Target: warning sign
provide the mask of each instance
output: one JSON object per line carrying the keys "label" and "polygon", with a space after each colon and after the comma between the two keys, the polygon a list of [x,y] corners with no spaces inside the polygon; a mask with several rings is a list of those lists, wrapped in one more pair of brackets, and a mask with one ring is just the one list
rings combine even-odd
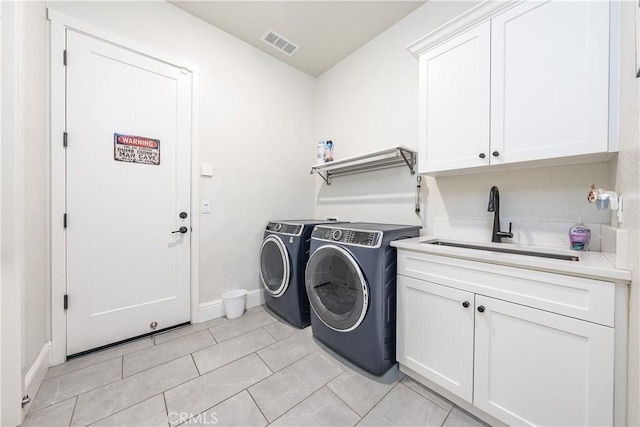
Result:
{"label": "warning sign", "polygon": [[160,140],[137,136],[114,133],[114,160],[119,161],[156,165],[160,165]]}

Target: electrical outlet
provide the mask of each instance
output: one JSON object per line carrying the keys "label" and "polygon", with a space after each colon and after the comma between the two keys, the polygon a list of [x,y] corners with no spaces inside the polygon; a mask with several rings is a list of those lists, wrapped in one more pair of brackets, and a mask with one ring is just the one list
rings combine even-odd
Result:
{"label": "electrical outlet", "polygon": [[208,201],[202,201],[202,213],[210,213],[210,201],[206,200]]}

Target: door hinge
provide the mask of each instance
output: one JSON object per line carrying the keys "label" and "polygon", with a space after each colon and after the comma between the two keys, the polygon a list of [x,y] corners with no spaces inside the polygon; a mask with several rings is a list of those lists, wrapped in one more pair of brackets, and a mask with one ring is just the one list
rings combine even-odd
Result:
{"label": "door hinge", "polygon": [[63,228],[66,229],[67,227],[67,214],[65,213],[63,217]]}
{"label": "door hinge", "polygon": [[63,300],[63,304],[64,310],[67,310],[68,308],[68,296],[69,295],[65,294]]}
{"label": "door hinge", "polygon": [[27,395],[22,397],[21,406],[23,408],[31,402],[31,398]]}
{"label": "door hinge", "polygon": [[63,146],[65,149],[68,145],[68,134],[67,132],[63,132]]}
{"label": "door hinge", "polygon": [[67,64],[67,52],[66,48],[63,52],[63,65],[66,66]]}

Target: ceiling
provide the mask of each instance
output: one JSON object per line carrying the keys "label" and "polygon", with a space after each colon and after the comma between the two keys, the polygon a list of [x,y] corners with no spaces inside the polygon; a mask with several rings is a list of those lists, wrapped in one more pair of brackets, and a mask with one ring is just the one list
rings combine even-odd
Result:
{"label": "ceiling", "polygon": [[[246,42],[282,61],[306,73],[317,77],[420,6],[426,1],[312,1],[299,0],[281,1],[197,1],[175,0],[169,2],[177,7]],[[271,30],[298,46],[298,49],[291,57],[261,40],[267,30]]]}

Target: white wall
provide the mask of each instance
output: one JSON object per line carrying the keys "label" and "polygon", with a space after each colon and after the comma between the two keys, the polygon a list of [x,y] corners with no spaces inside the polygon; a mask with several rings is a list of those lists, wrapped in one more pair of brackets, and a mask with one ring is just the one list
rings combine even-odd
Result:
{"label": "white wall", "polygon": [[199,161],[213,164],[214,174],[213,178],[201,178],[199,199],[211,201],[211,214],[200,214],[200,302],[219,299],[225,290],[241,287],[251,290],[258,288],[258,252],[267,220],[313,216],[313,180],[303,159],[312,157],[315,152],[313,133],[314,109],[314,79],[165,2],[48,2],[51,7],[101,28],[195,65],[201,70],[199,98]]}
{"label": "white wall", "polygon": [[16,3],[2,3],[2,57],[1,64],[2,110],[2,144],[0,144],[0,156],[1,184],[0,197],[1,220],[0,225],[1,265],[0,308],[2,352],[0,356],[0,398],[1,425],[12,425],[21,421],[19,403],[22,384],[21,366],[22,362],[22,342],[21,325],[22,321],[21,270],[19,255],[21,244],[21,219],[18,195],[21,185],[18,177],[20,152],[18,141],[19,134],[18,93],[19,70],[17,53],[18,51],[19,11]]}
{"label": "white wall", "polygon": [[640,171],[640,86],[635,76],[636,70],[635,45],[635,17],[634,11],[636,4],[632,2],[622,2],[623,12],[621,49],[622,55],[621,59],[620,124],[619,153],[616,167],[613,171],[615,179],[615,189],[624,199],[624,221],[620,228],[631,230],[630,260],[632,260],[632,284],[630,289],[629,314],[628,412],[627,425],[636,426],[640,425],[640,262]]}
{"label": "white wall", "polygon": [[[8,321],[0,313],[0,384],[2,384],[3,374],[3,347],[2,340],[3,330],[2,325]],[[0,100],[3,100],[2,93],[2,64],[4,61],[2,54],[3,51],[2,46],[2,4],[0,1]],[[4,405],[3,392],[4,392],[3,387],[0,386],[0,424],[3,424],[3,409]],[[2,265],[0,262],[0,310],[4,311],[3,307],[2,276]],[[0,261],[2,258],[3,247],[2,232],[2,211],[0,208]],[[3,168],[1,150],[0,153],[0,201],[2,201],[2,195],[1,191],[2,185],[2,174]],[[2,120],[3,102],[0,101],[0,141],[2,138]]]}
{"label": "white wall", "polygon": [[[418,85],[417,62],[404,47],[420,36],[452,19],[472,6],[474,2],[429,2],[318,78],[316,102],[316,140],[331,139],[335,144],[335,160],[404,144],[417,150],[418,115]],[[406,167],[337,178],[327,187],[320,178],[316,178],[316,217],[332,216],[342,220],[416,224],[421,224],[423,220],[414,213],[416,177],[410,175]],[[423,197],[427,186],[423,179]]]}
{"label": "white wall", "polygon": [[43,0],[23,3],[22,30],[22,100],[21,125],[23,132],[21,140],[23,156],[21,169],[24,235],[23,258],[24,265],[23,280],[24,285],[23,296],[24,301],[23,322],[23,376],[30,369],[46,341],[50,340],[49,263],[49,250],[48,227],[49,210],[48,173],[49,168],[48,111],[48,39],[46,21],[46,8]]}
{"label": "white wall", "polygon": [[4,9],[8,11],[3,29],[2,83],[3,87],[2,202],[2,240],[3,346],[3,423],[11,424],[20,421],[20,395],[25,377],[50,337],[49,305],[48,242],[47,231],[48,205],[47,176],[48,172],[47,47],[47,31],[44,2],[7,2]]}

